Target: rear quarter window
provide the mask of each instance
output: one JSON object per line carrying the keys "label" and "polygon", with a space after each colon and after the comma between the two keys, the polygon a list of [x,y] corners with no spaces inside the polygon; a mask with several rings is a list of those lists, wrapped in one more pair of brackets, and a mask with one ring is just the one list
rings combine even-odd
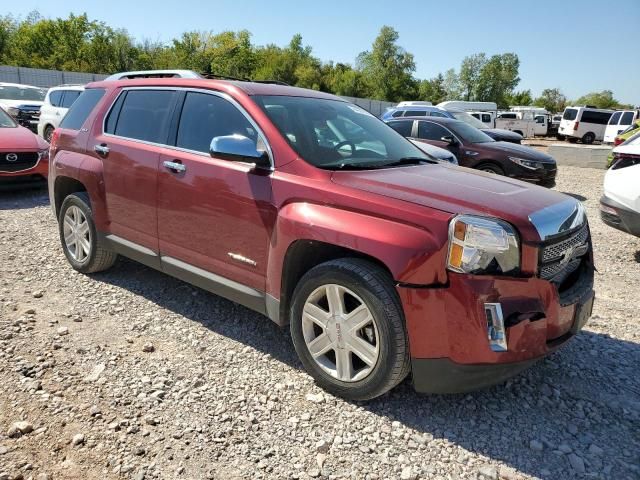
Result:
{"label": "rear quarter window", "polygon": [[57,107],[59,107],[62,99],[63,91],[59,90],[55,91],[54,91],[49,94],[49,102],[52,106]]}
{"label": "rear quarter window", "polygon": [[578,113],[578,109],[573,109],[567,108],[564,112],[562,119],[571,121],[576,119]]}
{"label": "rear quarter window", "polygon": [[83,92],[73,104],[63,119],[60,125],[60,128],[76,130],[81,129],[88,117],[95,107],[105,94],[105,90],[97,88],[95,89],[88,89]]}

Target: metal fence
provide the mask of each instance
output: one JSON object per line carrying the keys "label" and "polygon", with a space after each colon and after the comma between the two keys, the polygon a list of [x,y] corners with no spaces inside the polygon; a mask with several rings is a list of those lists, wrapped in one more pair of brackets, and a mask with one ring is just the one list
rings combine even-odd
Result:
{"label": "metal fence", "polygon": [[63,84],[83,84],[104,79],[107,75],[94,74],[90,73],[72,72],[8,66],[0,66],[0,82],[16,83],[36,86],[46,88]]}
{"label": "metal fence", "polygon": [[[104,79],[107,75],[87,73],[39,69],[9,66],[0,66],[0,82],[4,82],[31,85],[47,88],[63,84],[83,84]],[[396,105],[392,102],[389,102],[369,99],[343,96],[343,98],[360,106],[374,115],[381,116],[387,108]]]}

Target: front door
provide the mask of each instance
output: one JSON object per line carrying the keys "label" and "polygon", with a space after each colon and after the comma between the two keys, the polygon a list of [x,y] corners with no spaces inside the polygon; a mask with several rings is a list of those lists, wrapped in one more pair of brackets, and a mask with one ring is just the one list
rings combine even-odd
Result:
{"label": "front door", "polygon": [[253,171],[251,164],[214,158],[209,153],[209,146],[214,137],[230,135],[243,135],[257,143],[259,134],[256,128],[234,103],[217,94],[190,91],[185,94],[172,148],[164,149],[161,155],[158,182],[158,229],[162,262],[168,268],[175,267],[175,260],[181,261],[180,268],[195,271],[202,277],[202,269],[260,291],[265,290],[269,241],[277,213],[271,202],[271,175],[267,172]]}

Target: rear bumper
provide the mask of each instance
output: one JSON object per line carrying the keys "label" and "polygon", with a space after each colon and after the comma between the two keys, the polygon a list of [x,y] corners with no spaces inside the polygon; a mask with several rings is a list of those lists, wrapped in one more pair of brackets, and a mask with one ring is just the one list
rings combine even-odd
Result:
{"label": "rear bumper", "polygon": [[614,228],[631,234],[640,238],[640,213],[629,209],[614,200],[607,197],[608,196],[603,196],[600,200],[600,215],[603,222],[609,226]]}
{"label": "rear bumper", "polygon": [[[414,387],[417,391],[427,393],[457,393],[474,390],[502,382],[558,349],[580,331],[591,314],[594,296],[593,289],[593,267],[589,266],[576,284],[577,290],[571,289],[571,299],[561,299],[555,286],[541,278],[513,278],[450,274],[449,286],[441,288],[398,288],[400,297],[404,307],[411,354]],[[489,342],[488,321],[485,310],[487,302],[501,304],[506,335],[506,351],[493,350]]]}

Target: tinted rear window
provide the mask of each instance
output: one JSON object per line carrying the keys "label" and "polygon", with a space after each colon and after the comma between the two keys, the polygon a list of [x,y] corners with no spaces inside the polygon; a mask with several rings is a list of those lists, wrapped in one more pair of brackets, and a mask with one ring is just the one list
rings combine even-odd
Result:
{"label": "tinted rear window", "polygon": [[569,120],[571,121],[576,119],[578,111],[577,109],[572,109],[566,108],[563,115],[563,120]]}
{"label": "tinted rear window", "polygon": [[79,130],[83,125],[90,113],[105,94],[105,90],[96,88],[97,89],[88,89],[83,92],[73,104],[63,119],[60,126],[62,128],[75,130]]}
{"label": "tinted rear window", "polygon": [[388,125],[396,131],[405,137],[411,137],[413,122],[414,121],[408,120],[404,121],[398,121],[390,122]]}
{"label": "tinted rear window", "polygon": [[115,125],[115,135],[128,138],[157,143],[165,143],[167,139],[169,119],[173,106],[176,93],[170,90],[131,90],[127,92]]}
{"label": "tinted rear window", "polygon": [[584,110],[580,119],[581,122],[586,123],[598,124],[603,125],[607,125],[612,114],[608,112],[601,112],[586,110]]}
{"label": "tinted rear window", "polygon": [[404,114],[404,116],[427,116],[427,112],[423,110],[406,110]]}
{"label": "tinted rear window", "polygon": [[49,97],[49,101],[51,105],[55,107],[59,107],[61,102],[63,91],[59,90],[50,93]]}
{"label": "tinted rear window", "polygon": [[628,111],[629,112],[624,112],[620,121],[620,125],[629,125],[633,122],[634,112]]}
{"label": "tinted rear window", "polygon": [[617,125],[621,115],[621,112],[615,112],[611,117],[609,121],[609,125]]}
{"label": "tinted rear window", "polygon": [[60,106],[63,108],[70,108],[71,106],[79,96],[82,92],[80,91],[74,90],[70,90],[65,92],[62,102]]}

